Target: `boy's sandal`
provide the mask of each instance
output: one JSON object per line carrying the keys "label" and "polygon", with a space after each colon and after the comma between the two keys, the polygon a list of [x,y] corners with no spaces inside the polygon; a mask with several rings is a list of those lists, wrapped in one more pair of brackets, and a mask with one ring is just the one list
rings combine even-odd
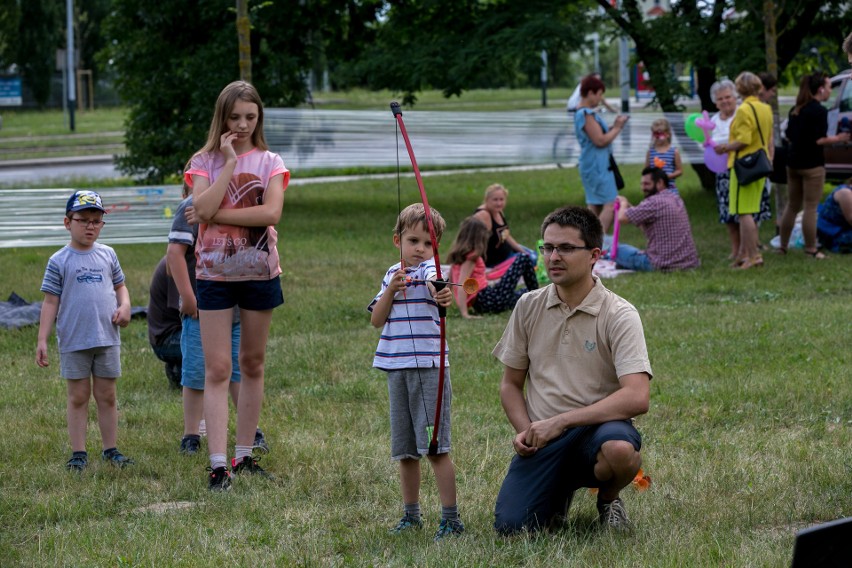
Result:
{"label": "boy's sandal", "polygon": [[805,254],[817,260],[822,260],[826,258],[826,255],[822,253],[819,249],[816,249],[812,251],[804,250]]}
{"label": "boy's sandal", "polygon": [[777,254],[786,255],[787,253],[787,247],[780,246],[775,249],[775,250]]}

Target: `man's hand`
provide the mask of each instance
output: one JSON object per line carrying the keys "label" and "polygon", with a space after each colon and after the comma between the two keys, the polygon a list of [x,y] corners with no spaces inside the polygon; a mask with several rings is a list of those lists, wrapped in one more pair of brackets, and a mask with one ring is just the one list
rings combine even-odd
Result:
{"label": "man's hand", "polygon": [[544,447],[550,441],[561,435],[564,430],[559,414],[549,419],[533,422],[526,431],[525,442],[529,447],[538,448]]}
{"label": "man's hand", "polygon": [[527,431],[518,434],[514,437],[513,442],[513,447],[517,454],[523,457],[527,457],[533,455],[537,451],[537,447],[531,447],[526,444]]}

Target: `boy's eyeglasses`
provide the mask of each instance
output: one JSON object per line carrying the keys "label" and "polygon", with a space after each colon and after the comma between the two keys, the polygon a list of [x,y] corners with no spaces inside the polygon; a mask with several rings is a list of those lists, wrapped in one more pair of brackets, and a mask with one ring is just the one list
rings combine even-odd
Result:
{"label": "boy's eyeglasses", "polygon": [[89,220],[78,218],[73,218],[72,216],[71,220],[83,224],[87,228],[90,226],[96,228],[102,227],[106,222],[102,220]]}
{"label": "boy's eyeglasses", "polygon": [[566,256],[574,251],[579,250],[591,250],[591,247],[585,246],[578,246],[567,244],[562,244],[557,246],[549,245],[543,245],[538,247],[540,253],[546,256],[550,257],[555,250],[560,257]]}

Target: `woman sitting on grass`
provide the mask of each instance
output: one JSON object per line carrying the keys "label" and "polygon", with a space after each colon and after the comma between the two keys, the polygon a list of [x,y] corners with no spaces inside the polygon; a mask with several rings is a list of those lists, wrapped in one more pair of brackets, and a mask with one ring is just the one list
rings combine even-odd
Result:
{"label": "woman sitting on grass", "polygon": [[[471,308],[479,314],[486,313],[497,313],[514,308],[519,297],[527,291],[537,289],[538,285],[533,262],[527,254],[516,254],[511,265],[495,283],[489,286],[485,258],[490,231],[481,221],[472,216],[463,220],[458,234],[449,252],[449,261],[452,265],[451,274],[452,282],[462,282],[471,277],[478,282],[478,291],[472,294],[467,294],[462,287],[455,287],[455,300],[463,318],[478,318],[470,313]],[[515,290],[520,277],[524,279],[525,289]]]}

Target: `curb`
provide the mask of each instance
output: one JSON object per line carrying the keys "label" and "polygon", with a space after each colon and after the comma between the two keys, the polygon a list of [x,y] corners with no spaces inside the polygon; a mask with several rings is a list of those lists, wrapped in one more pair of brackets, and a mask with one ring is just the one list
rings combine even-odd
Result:
{"label": "curb", "polygon": [[100,164],[113,164],[113,155],[74,156],[12,160],[4,160],[0,161],[0,169],[9,168],[42,167],[48,166],[63,165]]}

